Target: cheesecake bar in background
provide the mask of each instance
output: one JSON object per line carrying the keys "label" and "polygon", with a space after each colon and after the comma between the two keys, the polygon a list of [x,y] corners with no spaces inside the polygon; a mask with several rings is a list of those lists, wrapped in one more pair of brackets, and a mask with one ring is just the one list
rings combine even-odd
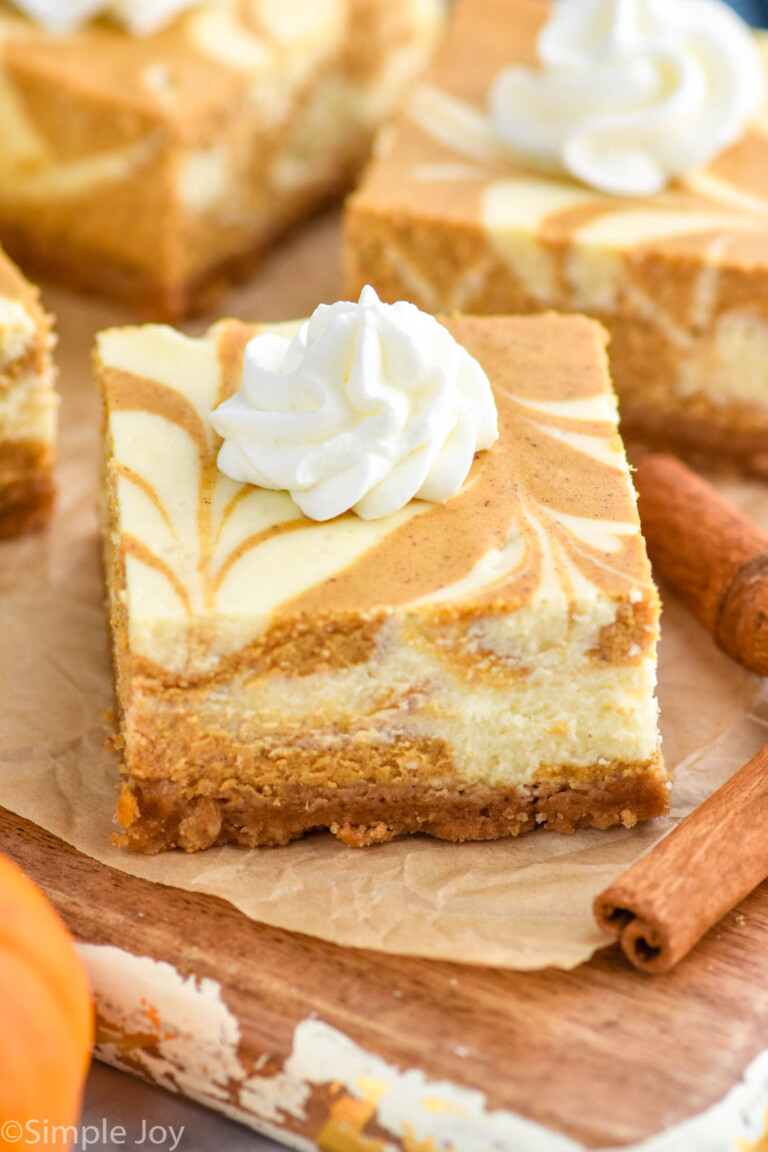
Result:
{"label": "cheesecake bar in background", "polygon": [[223,287],[246,274],[273,240],[327,198],[346,189],[366,159],[373,136],[427,60],[441,22],[441,0],[208,0],[204,2],[90,4],[94,19],[75,18],[89,7],[69,0],[0,2],[0,241],[23,268],[69,286],[121,299],[147,317],[166,318],[205,308]]}
{"label": "cheesecake bar in background", "polygon": [[456,842],[516,835],[540,825],[558,831],[636,823],[666,811],[669,788],[659,752],[655,683],[659,604],[639,527],[634,491],[620,439],[601,326],[580,317],[483,318],[455,315],[440,323],[408,304],[383,305],[369,288],[358,303],[320,307],[309,322],[264,327],[223,320],[197,340],[160,325],[101,332],[95,361],[105,406],[105,547],[121,730],[123,789],[118,811],[123,844],[136,851],[197,850],[213,844],[278,845],[322,827],[355,847],[418,831]]}
{"label": "cheesecake bar in background", "polygon": [[437,61],[383,142],[347,212],[345,256],[349,295],[370,282],[385,300],[409,299],[434,312],[529,313],[549,308],[587,313],[601,320],[611,334],[610,354],[625,438],[666,446],[705,462],[734,465],[768,477],[768,106],[765,102],[765,34],[754,34],[719,0],[693,6],[674,3],[625,5],[612,0],[562,0],[557,6],[534,0],[457,0]]}
{"label": "cheesecake bar in background", "polygon": [[55,373],[51,353],[53,342],[50,319],[40,307],[38,290],[26,281],[15,266],[0,251],[0,540],[42,527],[50,517],[54,494],[53,472],[58,402],[55,390]]}

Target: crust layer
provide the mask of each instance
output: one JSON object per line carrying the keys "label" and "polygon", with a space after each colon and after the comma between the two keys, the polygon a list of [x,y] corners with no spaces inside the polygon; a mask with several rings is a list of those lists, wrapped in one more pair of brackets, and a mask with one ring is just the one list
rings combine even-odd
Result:
{"label": "crust layer", "polygon": [[335,788],[332,784],[286,785],[268,793],[238,787],[214,796],[188,796],[173,780],[125,781],[117,815],[125,830],[118,843],[138,853],[154,853],[176,847],[191,851],[231,842],[247,847],[284,845],[310,831],[326,828],[351,848],[385,842],[399,835],[419,833],[454,842],[489,840],[518,835],[541,825],[559,833],[571,833],[582,826],[606,829],[619,823],[627,827],[662,814],[668,809],[668,785],[659,757],[651,764],[592,766],[593,779],[584,782],[553,779],[536,784],[504,788],[498,786],[427,783],[359,783]]}
{"label": "crust layer", "polygon": [[0,440],[0,539],[6,539],[24,533],[38,530],[45,526],[51,514],[55,494],[50,445],[42,443],[19,444]]}

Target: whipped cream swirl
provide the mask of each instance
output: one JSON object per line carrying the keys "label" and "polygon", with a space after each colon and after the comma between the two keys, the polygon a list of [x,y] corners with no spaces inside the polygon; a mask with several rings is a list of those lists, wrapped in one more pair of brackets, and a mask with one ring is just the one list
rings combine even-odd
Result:
{"label": "whipped cream swirl", "polygon": [[414,498],[443,503],[459,491],[470,469],[476,451],[490,447],[498,436],[496,408],[488,378],[479,364],[438,321],[409,303],[382,304],[372,287],[365,287],[357,304],[346,302],[319,306],[292,340],[268,332],[251,340],[245,349],[242,389],[216,409],[210,420],[224,442],[217,457],[220,470],[234,480],[288,492],[305,515],[322,522],[352,509],[365,520],[375,519],[397,511]]}
{"label": "whipped cream swirl", "polygon": [[547,166],[562,170],[599,189],[613,194],[652,194],[663,188],[669,180],[699,168],[737,140],[766,95],[765,64],[750,29],[722,0],[559,0],[537,43],[541,71],[512,66],[499,72],[489,93],[491,118],[497,135],[515,151]]}
{"label": "whipped cream swirl", "polygon": [[12,0],[16,7],[49,31],[64,34],[74,31],[89,20],[101,15],[109,16],[135,35],[149,35],[160,30],[172,21],[181,11],[194,5],[201,0]]}

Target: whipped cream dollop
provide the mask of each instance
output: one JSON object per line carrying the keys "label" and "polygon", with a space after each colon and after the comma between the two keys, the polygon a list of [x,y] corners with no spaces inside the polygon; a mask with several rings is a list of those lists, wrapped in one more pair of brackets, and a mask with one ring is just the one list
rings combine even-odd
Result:
{"label": "whipped cream dollop", "polygon": [[503,69],[494,80],[489,95],[491,119],[497,135],[514,150],[608,193],[632,195],[656,193],[671,179],[701,167],[737,139],[766,96],[765,64],[749,27],[721,0],[557,0],[552,16],[541,31],[537,45],[541,71],[514,66]]}
{"label": "whipped cream dollop", "polygon": [[75,30],[88,21],[104,14],[116,21],[134,35],[149,35],[160,30],[168,24],[183,10],[201,2],[201,0],[10,0],[13,4],[25,14],[48,30],[55,33],[67,33]]}
{"label": "whipped cream dollop", "polygon": [[342,302],[319,306],[291,340],[270,332],[258,336],[248,343],[244,354],[242,389],[215,410],[210,421],[224,441],[218,456],[218,468],[233,480],[288,492],[305,515],[322,522],[352,509],[366,521],[396,512],[414,498],[443,503],[460,491],[477,451],[488,448],[498,437],[497,412],[489,381],[480,365],[439,322],[410,303],[382,304],[372,287],[365,287],[358,303]]}

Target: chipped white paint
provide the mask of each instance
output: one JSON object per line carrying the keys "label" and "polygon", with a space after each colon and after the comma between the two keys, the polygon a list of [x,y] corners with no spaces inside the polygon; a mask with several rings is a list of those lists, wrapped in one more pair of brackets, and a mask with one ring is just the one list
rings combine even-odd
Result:
{"label": "chipped white paint", "polygon": [[[172,964],[136,955],[112,946],[83,944],[78,945],[90,977],[101,1028],[95,1051],[98,1059],[134,1073],[138,1067],[149,1080],[197,1100],[239,1120],[276,1139],[286,1140],[282,1127],[285,1116],[302,1117],[310,1088],[282,1073],[266,1078],[248,1074],[239,1057],[240,1023],[223,1001],[221,984],[209,978],[183,977]],[[294,1147],[305,1149],[312,1147],[307,1141],[294,1140]],[[135,1042],[127,1046],[120,1038],[135,1038]]]}
{"label": "chipped white paint", "polygon": [[[294,1050],[284,1069],[294,1079],[317,1086],[334,1082],[342,1085],[352,1097],[377,1103],[376,1124],[392,1135],[392,1143],[385,1146],[395,1152],[405,1140],[455,1152],[587,1152],[583,1145],[509,1111],[488,1109],[486,1094],[445,1081],[430,1080],[420,1069],[401,1070],[360,1048],[340,1032],[319,1020],[304,1020],[294,1032]],[[648,1141],[621,1149],[625,1152],[739,1152],[739,1141],[756,1141],[764,1132],[764,1114],[768,1099],[768,1051],[751,1063],[742,1082],[714,1107]]]}
{"label": "chipped white paint", "polygon": [[[313,1142],[287,1129],[305,1122],[312,1091],[334,1083],[356,1100],[366,1101],[376,1108],[376,1126],[386,1134],[381,1141],[382,1152],[399,1152],[403,1144],[423,1142],[446,1152],[588,1152],[582,1144],[507,1110],[489,1108],[485,1093],[444,1080],[432,1080],[420,1069],[403,1070],[370,1053],[329,1024],[311,1017],[300,1022],[294,1031],[292,1050],[281,1072],[269,1077],[246,1071],[239,1057],[240,1024],[223,1000],[221,987],[215,980],[184,977],[169,963],[136,956],[115,947],[80,945],[94,988],[99,1017],[107,1032],[114,1029],[115,1039],[100,1039],[96,1056],[121,1068],[129,1055],[132,1069],[141,1068],[149,1079],[196,1099],[302,1152],[316,1147]],[[650,1140],[621,1149],[626,1152],[742,1152],[765,1134],[765,1116],[768,1103],[768,1050],[751,1063],[740,1083],[712,1108]],[[136,1044],[126,1045],[124,1037],[135,1038]]]}
{"label": "chipped white paint", "polygon": [[337,1030],[320,1021],[306,1020],[297,1027],[294,1037],[294,1051],[285,1066],[290,1075],[309,1084],[318,1085],[336,1081],[355,1099],[378,1100],[376,1123],[393,1137],[392,1152],[407,1138],[413,1143],[433,1141],[435,1148],[472,1152],[581,1152],[580,1145],[510,1112],[489,1110],[484,1093],[443,1081],[429,1080],[421,1070],[412,1069],[402,1072],[378,1057],[367,1053]]}
{"label": "chipped white paint", "polygon": [[[154,1035],[157,1039],[151,1050],[141,1049],[139,1059],[152,1079],[160,1079],[169,1065],[183,1071],[183,1088],[208,1093],[213,1099],[226,1100],[228,1078],[243,1075],[236,1049],[240,1038],[239,1024],[222,1001],[220,984],[210,979],[183,978],[170,963],[135,956],[114,946],[80,945],[95,992],[99,1015],[121,1035]],[[108,1055],[111,1044],[102,1044]]]}

